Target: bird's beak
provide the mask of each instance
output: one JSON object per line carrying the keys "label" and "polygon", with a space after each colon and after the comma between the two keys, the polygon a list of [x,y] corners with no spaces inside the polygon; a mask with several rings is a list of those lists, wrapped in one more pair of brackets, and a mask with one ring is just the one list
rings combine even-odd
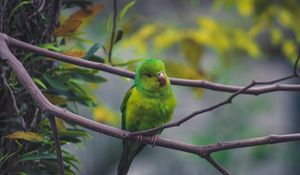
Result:
{"label": "bird's beak", "polygon": [[166,78],[163,72],[160,72],[158,75],[158,79],[161,86],[165,86],[167,82]]}

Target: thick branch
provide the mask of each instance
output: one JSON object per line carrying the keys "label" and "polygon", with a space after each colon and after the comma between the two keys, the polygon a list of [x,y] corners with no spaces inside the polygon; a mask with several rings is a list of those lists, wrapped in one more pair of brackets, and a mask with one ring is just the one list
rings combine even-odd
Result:
{"label": "thick branch", "polygon": [[[46,56],[55,58],[67,62],[86,67],[103,70],[111,73],[132,78],[135,77],[133,73],[122,69],[116,68],[99,63],[92,62],[67,56],[36,47],[28,44],[8,37],[4,34],[0,34],[0,58],[4,59],[8,65],[12,68],[20,82],[43,111],[60,118],[69,121],[98,132],[115,137],[125,139],[136,140],[137,136],[131,136],[130,132],[109,126],[90,120],[60,108],[50,103],[45,97],[35,84],[23,66],[18,60],[10,51],[7,46],[8,42],[12,45]],[[161,138],[158,137],[156,141],[156,145],[162,147],[186,152],[195,154],[205,158],[209,162],[221,172],[226,175],[227,171],[223,168],[214,160],[210,157],[210,153],[226,150],[261,145],[295,141],[300,141],[300,133],[294,133],[296,134],[276,135],[240,140],[231,141],[220,143],[203,146],[198,146]],[[234,92],[228,99],[228,103],[236,96],[242,93],[255,94],[260,91],[262,93],[273,91],[278,91],[279,85],[276,85],[267,91],[251,87],[257,84],[262,85],[260,84],[276,83],[276,82],[291,78],[298,75],[296,68],[294,70],[294,75],[268,82],[255,82],[243,88],[238,88],[233,91]],[[141,142],[145,144],[151,144],[151,137],[145,136]],[[225,85],[220,85],[219,91],[227,91]],[[186,80],[180,79],[187,84],[183,84],[177,83],[181,85],[190,86],[186,83],[193,80]],[[298,92],[300,88],[295,85],[287,85],[289,86],[293,86]],[[176,84],[176,79],[172,79],[173,83]],[[216,106],[220,106],[224,104],[218,104]]]}
{"label": "thick branch", "polygon": [[[51,58],[65,62],[71,63],[79,66],[99,70],[113,74],[122,76],[130,78],[134,78],[134,73],[130,71],[123,69],[111,66],[104,64],[76,58],[76,57],[69,56],[59,53],[47,50],[15,39],[7,36],[2,33],[2,35],[5,35],[10,46],[14,46],[31,52]],[[210,82],[205,80],[192,80],[188,79],[170,78],[172,84],[177,85],[183,86],[198,87],[215,91],[234,93],[244,88],[244,87],[239,86],[225,85],[217,83]],[[278,91],[300,91],[300,85],[288,84],[277,84],[275,85],[268,85],[249,89],[243,92],[243,94],[247,94],[258,95]]]}

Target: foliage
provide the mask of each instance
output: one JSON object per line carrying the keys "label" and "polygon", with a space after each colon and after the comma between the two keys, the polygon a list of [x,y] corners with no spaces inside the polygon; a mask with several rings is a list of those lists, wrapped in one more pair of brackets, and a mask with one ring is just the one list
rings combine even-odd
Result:
{"label": "foliage", "polygon": [[[228,63],[243,55],[247,55],[252,58],[257,59],[280,54],[291,61],[297,57],[297,44],[300,40],[300,35],[299,24],[296,22],[299,15],[298,2],[292,0],[274,3],[270,1],[266,2],[262,2],[257,0],[235,1],[229,0],[224,1],[220,0],[216,0],[211,5],[211,11],[217,15],[224,16],[220,18],[214,18],[210,16],[198,16],[192,27],[186,26],[175,26],[174,24],[153,22],[155,23],[146,23],[137,30],[126,34],[121,46],[127,49],[132,49],[136,55],[147,56],[152,56],[161,55],[165,53],[174,53],[177,58],[166,58],[167,65],[174,63],[184,65],[195,72],[192,77],[190,72],[184,73],[176,73],[178,66],[170,66],[169,70],[171,75],[187,78],[200,79],[204,77],[207,79],[211,78],[210,74],[214,75],[218,72],[207,70],[203,67],[203,57],[208,53],[213,53],[222,61],[220,66],[229,65]],[[136,25],[132,21],[129,25]],[[230,13],[238,13],[236,15]]]}
{"label": "foliage", "polygon": [[[0,121],[1,127],[0,134],[1,138],[0,163],[0,174],[56,174],[58,171],[53,138],[48,119],[42,113],[34,103],[30,99],[23,101],[18,98],[26,95],[28,99],[27,93],[18,82],[14,74],[10,73],[5,75],[10,87],[15,92],[15,98],[17,98],[17,104],[20,108],[20,113],[14,113],[10,115],[12,108],[1,108]],[[78,104],[83,105],[92,109],[101,105],[95,98],[93,93],[94,85],[105,82],[107,80],[99,75],[98,71],[87,69],[83,69],[69,64],[55,63],[48,59],[28,53],[24,53],[17,51],[16,53],[31,74],[35,83],[38,85],[49,101],[56,105],[66,108],[71,111],[78,112]],[[93,42],[79,38],[82,26],[103,9],[103,4],[96,4],[86,3],[78,10],[72,14],[57,28],[52,33],[48,32],[48,37],[55,36],[56,40],[51,39],[40,41],[29,38],[37,43],[40,43],[40,47],[59,52],[69,55],[79,57],[78,59],[85,59],[94,61],[103,62],[103,58],[96,55],[96,51],[102,46],[96,43],[88,50],[70,43],[80,43],[83,41],[88,44]],[[58,129],[58,134],[62,145],[71,144],[80,144],[86,138],[90,137],[88,133],[76,125],[70,124],[56,118],[56,122]],[[63,158],[66,174],[77,174],[78,168],[79,160],[67,150],[63,149]],[[9,23],[16,23],[21,20],[17,16],[24,11],[18,11],[27,5],[40,5],[27,1],[19,1],[6,7],[7,11],[11,10],[10,14]],[[0,91],[1,99],[2,104],[7,98],[11,102],[7,87],[2,87]],[[100,112],[97,107],[95,111],[98,113],[110,114],[109,117],[114,117],[117,115],[102,107]],[[116,120],[108,120],[103,116],[97,118],[100,123],[104,121],[111,124],[116,124]],[[71,5],[69,1],[66,7],[73,7],[78,5],[76,1]],[[45,21],[38,21],[39,25],[44,25]],[[5,66],[1,62],[1,68]],[[43,31],[36,31],[38,34]],[[40,15],[49,15],[41,13]]]}

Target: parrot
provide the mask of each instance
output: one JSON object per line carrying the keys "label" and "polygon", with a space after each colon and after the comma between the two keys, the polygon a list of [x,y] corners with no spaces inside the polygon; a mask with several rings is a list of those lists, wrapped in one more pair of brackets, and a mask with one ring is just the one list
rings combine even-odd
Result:
{"label": "parrot", "polygon": [[[167,123],[171,120],[176,103],[176,101],[172,91],[170,81],[167,75],[166,75],[164,63],[159,59],[147,58],[136,68],[134,84],[125,94],[120,108],[122,113],[122,129],[132,132],[137,131],[145,130],[157,127]],[[126,175],[134,158],[145,146],[145,144],[129,140],[123,139],[123,150],[117,172],[118,175]],[[162,131],[159,131],[151,135],[152,137],[156,136]]]}

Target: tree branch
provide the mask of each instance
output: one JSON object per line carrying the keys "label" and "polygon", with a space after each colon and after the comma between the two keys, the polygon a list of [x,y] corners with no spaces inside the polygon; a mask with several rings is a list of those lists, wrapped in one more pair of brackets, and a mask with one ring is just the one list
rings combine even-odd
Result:
{"label": "tree branch", "polygon": [[[77,124],[103,134],[122,139],[129,139],[135,141],[137,140],[137,136],[132,136],[130,132],[102,124],[75,114],[51,104],[35,84],[23,66],[15,56],[10,51],[8,47],[8,43],[10,44],[36,53],[42,55],[55,58],[63,61],[86,67],[103,70],[110,73],[133,78],[135,76],[132,72],[98,63],[77,59],[33,46],[11,38],[4,34],[0,34],[0,59],[3,59],[11,68],[15,73],[18,79],[31,96],[33,99],[43,112]],[[155,144],[158,146],[185,152],[196,154],[204,158],[223,174],[227,172],[224,168],[219,165],[215,160],[210,157],[210,154],[215,152],[232,149],[279,143],[296,141],[300,141],[300,133],[293,133],[295,134],[276,135],[240,140],[236,140],[207,145],[205,146],[199,146],[166,139],[158,137]],[[291,78],[288,76],[283,78],[267,82],[256,82],[254,81],[249,85],[243,88],[239,88],[235,89],[235,93],[230,96],[228,101],[232,100],[235,96],[242,93],[255,94],[259,91],[263,93],[274,91],[279,91],[278,86],[280,85],[276,85],[268,91],[251,87],[257,84],[262,85],[270,83],[274,83]],[[151,137],[147,136],[144,136],[141,142],[145,144],[151,144]],[[288,85],[289,88],[299,91],[299,87],[295,85]],[[218,90],[226,92],[226,86],[221,85]],[[294,69],[294,74],[298,76],[297,69]],[[180,79],[185,83],[193,80],[186,80]],[[298,58],[295,64],[299,63],[299,56]],[[189,86],[188,82],[185,86]]]}
{"label": "tree branch", "polygon": [[211,165],[215,167],[218,171],[224,175],[230,175],[230,173],[217,162],[217,161],[212,158],[210,154],[208,154],[208,155],[204,157]]}
{"label": "tree branch", "polygon": [[48,115],[46,114],[49,120],[53,136],[54,143],[55,145],[55,149],[57,157],[57,165],[59,170],[59,174],[62,175],[66,174],[64,172],[64,165],[63,161],[61,148],[60,141],[58,135],[56,123],[55,118],[55,116]]}
{"label": "tree branch", "polygon": [[113,65],[112,60],[112,52],[115,41],[116,24],[117,20],[117,0],[113,0],[113,21],[112,26],[110,45],[108,55],[108,60],[111,65]]}
{"label": "tree branch", "polygon": [[[9,46],[14,46],[43,56],[58,60],[76,65],[83,67],[90,68],[129,78],[133,79],[135,75],[133,72],[124,69],[111,66],[101,63],[85,60],[55,52],[44,49],[18,40],[10,37],[2,33],[0,33],[6,37]],[[177,85],[183,86],[196,87],[222,92],[234,93],[244,88],[240,86],[226,85],[211,82],[204,80],[195,80],[174,78],[170,78],[172,84]],[[290,84],[277,84],[275,85],[266,85],[261,87],[251,88],[243,92],[242,94],[258,95],[278,91],[300,91],[300,85]]]}
{"label": "tree branch", "polygon": [[11,97],[14,109],[17,114],[21,113],[20,112],[18,107],[16,101],[13,91],[7,82],[7,80],[5,76],[6,73],[4,72],[6,71],[4,67],[2,69],[1,75],[3,82],[5,86],[8,90]]}
{"label": "tree branch", "polygon": [[260,82],[256,81],[253,80],[249,85],[243,88],[229,96],[228,98],[221,102],[207,108],[200,110],[195,111],[190,114],[187,116],[175,122],[170,123],[154,128],[142,131],[138,131],[130,133],[132,136],[139,135],[151,134],[157,132],[155,131],[160,131],[164,129],[173,127],[178,126],[198,115],[201,114],[208,112],[220,107],[224,106],[224,105],[232,103],[232,100],[239,95],[251,88],[258,85],[267,85],[276,83],[282,81],[290,79],[299,77],[299,75],[297,71],[298,63],[300,58],[300,54],[299,54],[294,64],[293,72],[291,74],[281,78],[269,81]]}

